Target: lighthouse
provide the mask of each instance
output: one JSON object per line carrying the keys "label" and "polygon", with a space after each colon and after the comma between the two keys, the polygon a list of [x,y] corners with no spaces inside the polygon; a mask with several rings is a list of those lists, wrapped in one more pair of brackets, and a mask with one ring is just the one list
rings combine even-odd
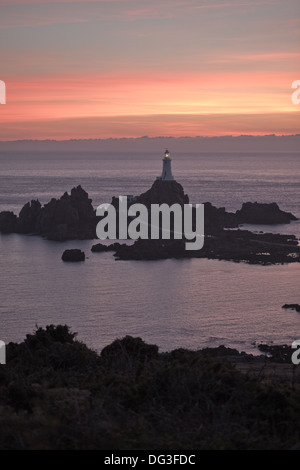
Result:
{"label": "lighthouse", "polygon": [[170,154],[168,150],[166,150],[164,154],[163,163],[162,173],[160,179],[164,181],[167,181],[174,180],[171,169],[171,161]]}

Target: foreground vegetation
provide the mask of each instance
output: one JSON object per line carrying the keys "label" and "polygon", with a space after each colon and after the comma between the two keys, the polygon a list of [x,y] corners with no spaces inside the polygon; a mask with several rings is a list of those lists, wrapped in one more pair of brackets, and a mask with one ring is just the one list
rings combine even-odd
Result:
{"label": "foreground vegetation", "polygon": [[[243,361],[245,365],[251,363],[250,359],[226,348],[192,351],[180,349],[167,353],[159,353],[157,346],[144,343],[141,339],[128,336],[117,340],[103,349],[100,355],[79,342],[67,326],[50,326],[39,328],[20,344],[10,343],[7,347],[7,364],[0,366],[0,449],[37,449],[170,450],[213,450],[298,449],[300,426],[299,378],[287,381],[271,379],[263,380],[263,373],[254,375],[239,371],[236,366]],[[262,372],[267,360],[260,359]]]}

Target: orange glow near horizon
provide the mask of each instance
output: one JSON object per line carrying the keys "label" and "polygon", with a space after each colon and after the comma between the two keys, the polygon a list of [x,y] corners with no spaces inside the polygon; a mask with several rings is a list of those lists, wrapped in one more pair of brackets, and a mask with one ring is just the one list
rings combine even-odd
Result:
{"label": "orange glow near horizon", "polygon": [[[126,74],[111,74],[86,77],[60,77],[46,78],[28,77],[20,81],[12,80],[6,81],[7,89],[7,104],[0,114],[1,126],[16,124],[18,128],[22,128],[22,123],[30,122],[39,124],[41,120],[56,128],[55,122],[59,121],[66,126],[64,134],[72,139],[71,121],[98,118],[118,118],[153,117],[149,121],[149,130],[146,134],[152,135],[153,122],[161,116],[160,122],[162,126],[161,133],[168,133],[172,122],[173,132],[176,136],[185,135],[187,125],[178,118],[175,126],[172,116],[189,117],[188,131],[194,135],[199,135],[195,119],[195,126],[192,125],[193,116],[201,115],[205,119],[216,116],[216,129],[210,118],[211,131],[210,135],[228,134],[228,124],[237,115],[248,125],[252,115],[257,119],[257,115],[261,115],[260,126],[264,123],[263,115],[269,120],[269,114],[282,115],[283,120],[289,113],[292,120],[295,113],[295,128],[297,110],[291,101],[291,84],[294,78],[290,73],[281,72],[274,75],[264,72],[224,73],[220,75],[206,73],[196,74],[141,74],[137,73]],[[264,134],[269,131],[268,126],[263,126],[255,132]],[[219,121],[222,116],[224,120],[223,130]],[[140,136],[138,126],[135,134],[130,136]],[[36,138],[40,138],[38,125]],[[243,131],[240,124],[238,132]],[[51,137],[55,138],[55,129]],[[28,138],[34,138],[33,134]],[[286,88],[285,93],[281,92]]]}
{"label": "orange glow near horizon", "polygon": [[49,2],[45,0],[13,0],[1,2],[0,32],[1,56],[1,78],[6,84],[6,105],[0,106],[0,140],[32,139],[91,138],[155,136],[267,134],[299,134],[299,107],[292,103],[292,82],[300,78],[299,61],[300,55],[295,46],[300,37],[299,22],[299,8],[296,0],[289,0],[290,10],[278,4],[270,9],[270,2],[227,2],[223,0],[203,1],[201,5],[195,0],[187,2],[164,0],[154,0],[150,7],[145,0],[85,1],[75,0]]}

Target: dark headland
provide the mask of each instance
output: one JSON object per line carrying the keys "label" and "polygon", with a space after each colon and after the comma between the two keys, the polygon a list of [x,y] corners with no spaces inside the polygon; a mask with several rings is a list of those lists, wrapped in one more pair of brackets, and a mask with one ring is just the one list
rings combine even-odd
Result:
{"label": "dark headland", "polygon": [[291,347],[261,348],[266,352],[256,357],[223,346],[195,351],[180,349],[161,354],[156,345],[145,343],[142,339],[129,336],[116,340],[103,348],[100,355],[79,341],[66,325],[50,325],[45,328],[38,328],[21,343],[8,343],[7,348],[7,364],[0,367],[1,412],[0,417],[0,449],[8,450],[194,450],[300,450],[300,406],[299,402],[300,380],[300,369],[291,363]]}

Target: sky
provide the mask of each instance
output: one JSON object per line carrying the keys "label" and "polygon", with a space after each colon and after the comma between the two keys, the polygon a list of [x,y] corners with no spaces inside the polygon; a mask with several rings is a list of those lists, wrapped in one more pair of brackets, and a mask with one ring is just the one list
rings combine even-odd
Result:
{"label": "sky", "polygon": [[300,79],[300,0],[86,0],[0,0],[0,79],[6,84],[6,104],[0,105],[0,140],[33,139],[115,138],[149,136],[209,136],[249,134],[254,135],[274,134],[285,135],[300,133],[299,105],[292,103],[292,82]]}

